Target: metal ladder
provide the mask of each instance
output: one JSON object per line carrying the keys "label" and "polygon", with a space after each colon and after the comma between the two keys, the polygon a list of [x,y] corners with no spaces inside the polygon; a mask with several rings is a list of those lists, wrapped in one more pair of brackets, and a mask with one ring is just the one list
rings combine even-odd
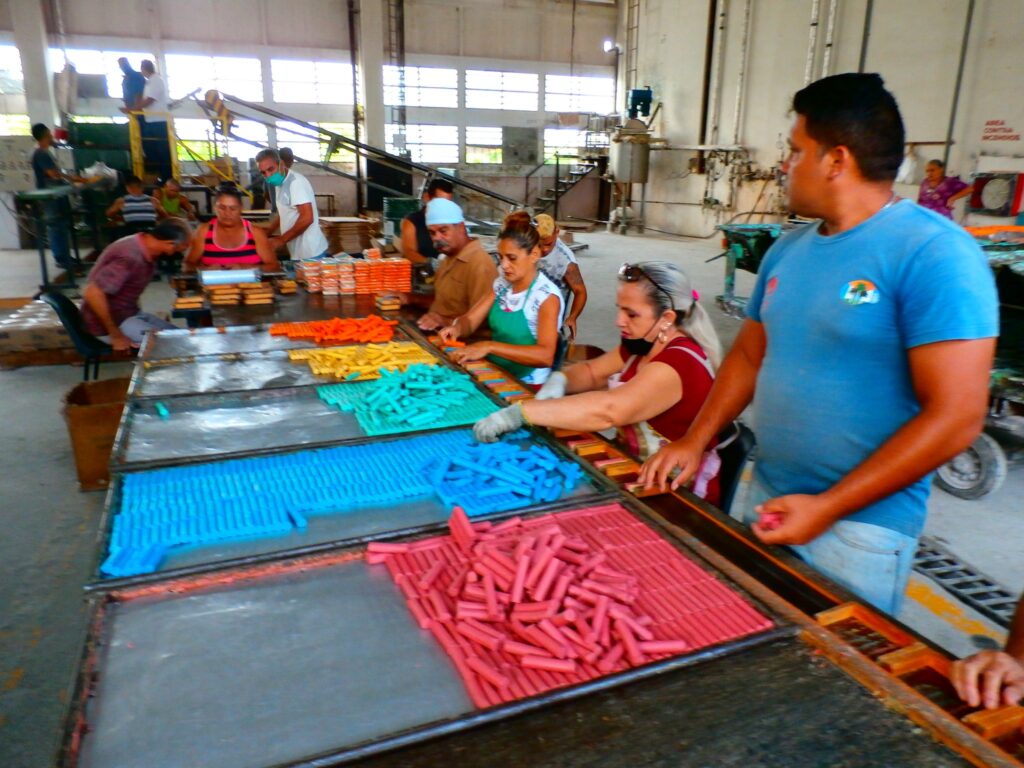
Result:
{"label": "metal ladder", "polygon": [[626,56],[625,79],[625,90],[628,91],[637,87],[638,51],[639,46],[640,0],[628,0],[626,24]]}

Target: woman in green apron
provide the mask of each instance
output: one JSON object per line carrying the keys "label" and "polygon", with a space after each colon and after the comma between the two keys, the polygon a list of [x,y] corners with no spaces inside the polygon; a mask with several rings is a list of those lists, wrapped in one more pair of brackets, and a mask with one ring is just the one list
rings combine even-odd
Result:
{"label": "woman in green apron", "polygon": [[474,332],[486,318],[492,333],[492,340],[478,342],[454,351],[451,357],[460,364],[487,358],[535,389],[547,381],[555,355],[564,307],[562,294],[556,284],[537,268],[541,256],[540,237],[527,212],[519,211],[506,216],[498,236],[499,275],[494,284],[494,292],[482,299],[466,313],[439,333],[444,340],[451,341]]}

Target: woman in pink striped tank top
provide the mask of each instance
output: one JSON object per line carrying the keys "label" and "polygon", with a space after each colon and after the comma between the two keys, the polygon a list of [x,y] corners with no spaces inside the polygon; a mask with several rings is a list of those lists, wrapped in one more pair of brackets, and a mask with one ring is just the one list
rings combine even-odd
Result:
{"label": "woman in pink striped tank top", "polygon": [[194,238],[191,250],[184,264],[185,271],[192,271],[197,268],[228,269],[260,267],[264,272],[280,271],[280,265],[276,255],[270,247],[265,231],[242,218],[242,204],[241,193],[234,187],[222,187],[218,191],[215,203],[216,218],[200,226]]}

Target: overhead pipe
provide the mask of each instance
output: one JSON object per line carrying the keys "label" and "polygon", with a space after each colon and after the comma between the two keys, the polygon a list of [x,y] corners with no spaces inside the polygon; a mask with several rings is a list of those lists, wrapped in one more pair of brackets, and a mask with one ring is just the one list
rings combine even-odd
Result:
{"label": "overhead pipe", "polygon": [[717,16],[717,0],[709,0],[708,9],[708,17],[704,55],[703,80],[701,95],[700,121],[699,128],[698,144],[704,145],[707,141],[711,76],[711,71],[713,64],[715,20]]}
{"label": "overhead pipe", "polygon": [[752,0],[745,0],[743,15],[743,24],[739,58],[739,69],[736,87],[732,140],[733,145],[739,144],[740,124],[741,113],[745,94],[747,58],[752,10]]}
{"label": "overhead pipe", "polygon": [[708,143],[717,145],[720,110],[720,101],[719,94],[721,87],[721,74],[724,64],[725,33],[727,20],[727,0],[719,0],[719,11],[716,26],[714,45],[713,66],[710,81],[710,101],[709,105],[710,127],[708,138]]}
{"label": "overhead pipe", "polygon": [[957,115],[962,82],[973,19],[975,4],[975,0],[969,0],[961,46],[949,122],[947,130],[943,159],[943,165],[947,164],[951,150],[953,133]]}
{"label": "overhead pipe", "polygon": [[805,69],[803,85],[808,85],[811,81],[818,39],[820,14],[820,0],[812,0],[811,18],[809,29],[809,40],[807,57],[805,65]]}
{"label": "overhead pipe", "polygon": [[873,17],[874,0],[867,0],[865,11],[860,53],[858,67],[858,72],[863,73],[865,69],[868,46]]}
{"label": "overhead pipe", "polygon": [[832,53],[834,45],[834,33],[839,4],[839,0],[830,0],[827,19],[825,39],[821,72],[821,77],[826,77],[830,75],[831,71],[831,65]]}

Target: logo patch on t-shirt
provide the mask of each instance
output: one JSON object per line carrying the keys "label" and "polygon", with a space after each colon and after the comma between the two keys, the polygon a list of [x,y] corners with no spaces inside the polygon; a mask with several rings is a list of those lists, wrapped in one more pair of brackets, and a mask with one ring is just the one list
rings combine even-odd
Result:
{"label": "logo patch on t-shirt", "polygon": [[863,304],[877,304],[880,298],[880,294],[875,284],[867,280],[854,280],[845,284],[841,292],[841,299],[846,303],[852,306]]}
{"label": "logo patch on t-shirt", "polygon": [[773,277],[768,280],[766,287],[766,295],[770,295],[774,293],[778,286],[778,277]]}

